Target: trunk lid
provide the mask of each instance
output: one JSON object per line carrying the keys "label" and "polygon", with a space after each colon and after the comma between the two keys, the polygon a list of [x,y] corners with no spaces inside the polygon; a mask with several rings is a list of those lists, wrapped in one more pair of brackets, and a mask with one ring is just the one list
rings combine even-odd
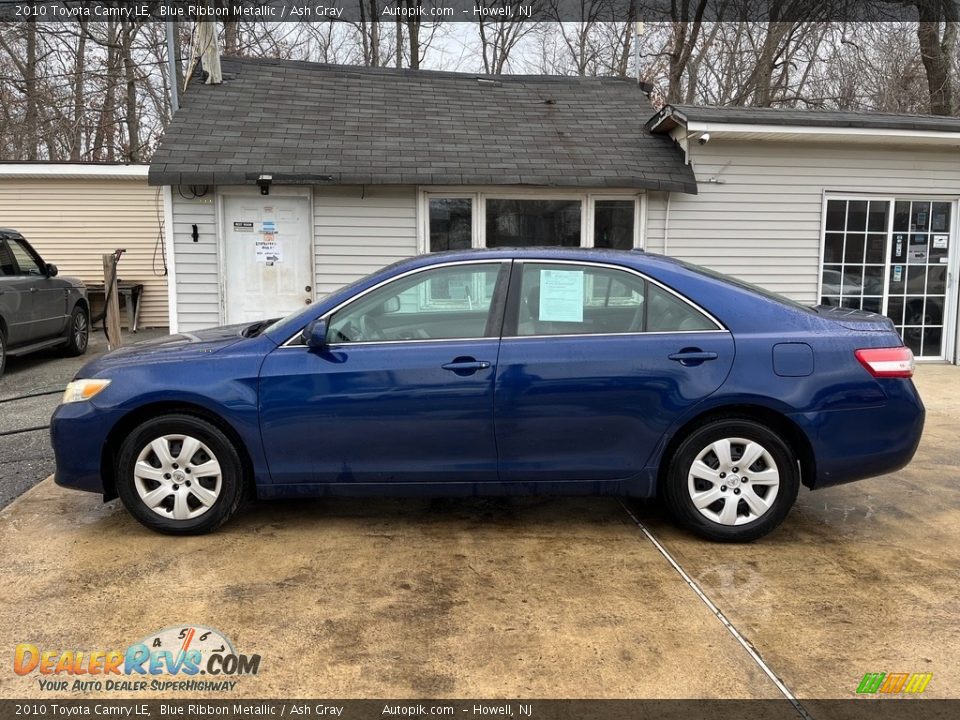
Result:
{"label": "trunk lid", "polygon": [[889,332],[896,333],[896,329],[892,321],[885,316],[870,312],[842,307],[819,305],[812,309],[825,319],[831,320],[850,330],[873,332]]}

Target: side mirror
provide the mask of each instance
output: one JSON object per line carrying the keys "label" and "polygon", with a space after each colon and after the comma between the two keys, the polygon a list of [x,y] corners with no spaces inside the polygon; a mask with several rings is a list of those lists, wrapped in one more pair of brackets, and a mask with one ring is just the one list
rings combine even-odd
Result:
{"label": "side mirror", "polygon": [[389,314],[399,312],[401,305],[400,298],[397,296],[393,296],[385,301],[381,307],[382,314]]}
{"label": "side mirror", "polygon": [[54,277],[58,275],[58,269],[56,265],[49,263],[45,265],[45,273],[47,277]]}
{"label": "side mirror", "polygon": [[308,324],[304,329],[301,336],[306,346],[311,349],[318,350],[324,348],[327,343],[327,335],[328,327],[326,319],[318,319]]}

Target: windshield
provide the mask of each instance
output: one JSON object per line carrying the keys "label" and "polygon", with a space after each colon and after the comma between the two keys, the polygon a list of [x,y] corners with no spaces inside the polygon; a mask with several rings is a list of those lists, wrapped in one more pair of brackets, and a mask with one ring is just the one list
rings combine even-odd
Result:
{"label": "windshield", "polygon": [[762,287],[704,267],[673,258],[672,261],[694,272],[752,292],[779,303],[811,313],[815,312],[810,306],[802,304],[785,296]]}

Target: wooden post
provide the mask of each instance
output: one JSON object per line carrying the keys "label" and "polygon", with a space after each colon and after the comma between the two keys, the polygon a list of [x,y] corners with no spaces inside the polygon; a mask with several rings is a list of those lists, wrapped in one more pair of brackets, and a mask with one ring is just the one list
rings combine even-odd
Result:
{"label": "wooden post", "polygon": [[102,255],[103,263],[105,295],[105,325],[108,337],[108,350],[118,349],[122,344],[119,309],[119,296],[117,284],[117,262],[116,253]]}

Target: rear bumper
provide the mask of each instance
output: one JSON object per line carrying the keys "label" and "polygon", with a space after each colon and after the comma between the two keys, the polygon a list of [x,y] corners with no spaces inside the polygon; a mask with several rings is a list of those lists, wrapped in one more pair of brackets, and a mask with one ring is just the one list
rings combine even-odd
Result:
{"label": "rear bumper", "polygon": [[812,490],[894,472],[907,465],[913,457],[921,439],[925,416],[925,408],[911,380],[890,379],[880,381],[888,400],[884,405],[867,408],[796,414],[789,416],[806,434],[813,448],[817,472],[809,484]]}
{"label": "rear bumper", "polygon": [[51,442],[56,460],[55,481],[59,486],[91,492],[104,493],[104,488],[101,473],[101,461],[109,430],[113,425],[110,413],[96,407],[89,402],[80,402],[60,405],[55,411],[51,419]]}

